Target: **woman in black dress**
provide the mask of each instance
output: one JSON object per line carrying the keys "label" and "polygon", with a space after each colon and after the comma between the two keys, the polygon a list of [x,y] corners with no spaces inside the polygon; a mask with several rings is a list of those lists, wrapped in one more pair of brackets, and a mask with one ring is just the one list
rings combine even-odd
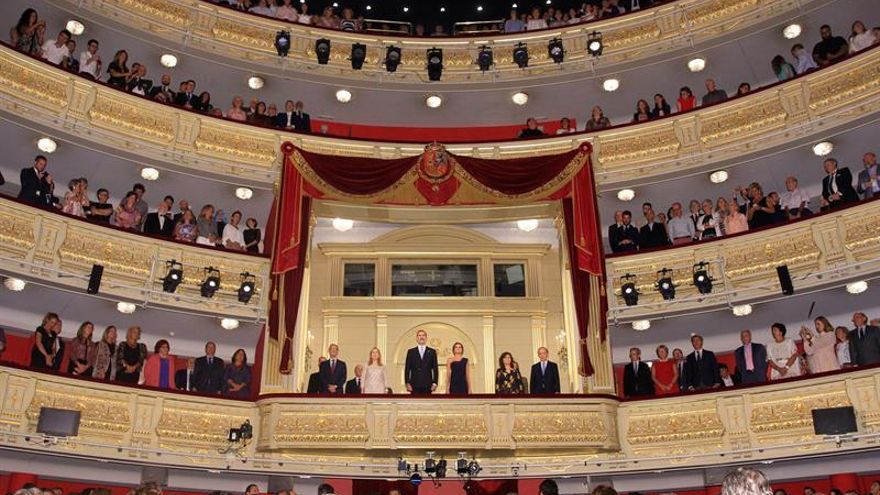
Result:
{"label": "woman in black dress", "polygon": [[454,395],[467,395],[470,391],[470,369],[468,365],[468,358],[463,357],[464,350],[463,345],[459,342],[455,342],[452,347],[452,354],[447,360],[447,393]]}
{"label": "woman in black dress", "polygon": [[141,331],[139,326],[133,326],[128,329],[125,341],[117,345],[116,354],[116,381],[132,384],[137,384],[147,355],[147,349],[145,344],[139,342]]}
{"label": "woman in black dress", "polygon": [[247,357],[246,352],[242,349],[237,349],[233,355],[230,364],[227,365],[224,375],[224,395],[229,397],[244,398],[250,397],[251,367],[247,363]]}
{"label": "woman in black dress", "polygon": [[125,88],[128,79],[131,75],[131,71],[127,65],[128,53],[124,50],[118,50],[114,56],[113,60],[108,67],[108,71],[109,76],[107,82],[111,85],[122,88]]}
{"label": "woman in black dress", "polygon": [[61,356],[58,335],[60,331],[60,320],[57,314],[49,312],[45,315],[41,324],[36,328],[34,343],[31,353],[31,361],[30,366],[35,369],[56,369],[56,363],[60,364]]}
{"label": "woman in black dress", "polygon": [[257,220],[253,218],[248,218],[246,222],[246,229],[242,232],[246,250],[251,253],[260,253],[259,245],[261,238],[261,232],[258,226]]}

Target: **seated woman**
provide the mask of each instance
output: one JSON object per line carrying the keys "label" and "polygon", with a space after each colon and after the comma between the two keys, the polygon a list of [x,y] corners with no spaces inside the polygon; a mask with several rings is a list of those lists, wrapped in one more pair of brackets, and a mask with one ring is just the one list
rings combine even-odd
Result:
{"label": "seated woman", "polygon": [[126,340],[117,346],[115,358],[116,362],[116,381],[132,384],[136,384],[139,382],[141,370],[146,359],[147,351],[146,345],[140,342],[141,330],[139,326],[133,326],[128,329],[126,336]]}
{"label": "seated woman", "polygon": [[247,363],[247,357],[246,352],[242,349],[237,349],[233,355],[230,364],[227,365],[224,375],[224,395],[237,398],[246,398],[251,396],[250,385],[252,377],[251,372],[251,367]]}
{"label": "seated woman", "polygon": [[92,377],[107,380],[113,380],[115,377],[115,355],[117,344],[117,330],[115,326],[111,325],[104,330],[101,340],[96,345],[96,354]]}
{"label": "seated woman", "polygon": [[31,357],[30,366],[35,369],[57,369],[61,362],[62,354],[61,350],[62,346],[58,336],[61,329],[60,320],[57,314],[50,312],[45,315],[41,324],[36,328],[34,342],[31,352]]}
{"label": "seated woman", "polygon": [[174,388],[174,379],[176,372],[175,357],[169,354],[170,346],[168,340],[162,339],[155,344],[154,353],[146,362],[144,366],[144,385],[161,388]]}
{"label": "seated woman", "polygon": [[680,89],[680,95],[677,101],[677,108],[678,112],[682,112],[691,110],[695,107],[696,103],[696,99],[692,91],[688,86],[685,86]]}
{"label": "seated woman", "polygon": [[637,103],[637,111],[633,115],[632,123],[647,121],[650,120],[654,117],[653,116],[647,101],[643,99],[639,99]]}
{"label": "seated woman", "polygon": [[94,330],[94,326],[91,322],[87,321],[82,323],[77,332],[76,336],[70,343],[67,372],[73,375],[82,376],[92,376],[93,368],[96,357],[95,353],[96,349],[95,344],[92,340]]}
{"label": "seated woman", "polygon": [[496,371],[495,388],[495,393],[504,395],[511,394],[525,394],[525,386],[517,364],[513,358],[511,352],[503,352],[499,359],[499,367]]}

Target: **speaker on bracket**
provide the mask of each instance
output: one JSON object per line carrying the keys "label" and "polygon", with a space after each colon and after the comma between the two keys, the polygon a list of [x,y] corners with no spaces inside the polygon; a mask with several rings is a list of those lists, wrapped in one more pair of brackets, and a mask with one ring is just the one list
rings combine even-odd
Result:
{"label": "speaker on bracket", "polygon": [[789,296],[794,294],[794,289],[789,271],[787,265],[781,265],[776,267],[778,277],[780,284],[782,294]]}
{"label": "speaker on bracket", "polygon": [[88,284],[87,291],[88,294],[97,294],[100,288],[102,277],[104,269],[103,265],[94,264],[92,268]]}

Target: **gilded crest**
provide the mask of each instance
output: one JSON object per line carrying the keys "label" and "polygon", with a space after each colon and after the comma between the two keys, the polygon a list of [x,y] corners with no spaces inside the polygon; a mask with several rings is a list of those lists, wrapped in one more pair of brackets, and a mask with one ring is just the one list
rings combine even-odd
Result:
{"label": "gilded crest", "polygon": [[418,173],[421,178],[435,185],[438,183],[446,181],[452,175],[453,169],[449,154],[443,145],[435,142],[427,145],[423,153],[419,162]]}

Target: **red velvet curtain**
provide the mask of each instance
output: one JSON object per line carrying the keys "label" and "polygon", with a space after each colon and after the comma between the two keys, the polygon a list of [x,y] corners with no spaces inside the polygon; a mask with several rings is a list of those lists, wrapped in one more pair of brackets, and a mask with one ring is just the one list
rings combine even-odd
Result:
{"label": "red velvet curtain", "polygon": [[583,374],[590,377],[594,371],[589,355],[587,343],[589,328],[590,310],[589,306],[591,294],[590,283],[591,274],[579,268],[577,248],[575,244],[575,220],[574,215],[575,207],[571,198],[562,199],[565,225],[565,230],[570,268],[576,319],[580,340]]}
{"label": "red velvet curtain", "polygon": [[452,155],[465,171],[483,185],[503,194],[512,195],[525,194],[547,184],[562,173],[576,155],[582,151],[579,147],[568,152],[556,155],[506,159],[483,159],[464,156]]}
{"label": "red velvet curtain", "polygon": [[392,186],[399,181],[404,174],[417,164],[419,156],[394,159],[377,159],[319,154],[297,149],[297,151],[308,164],[308,165],[322,180],[336,189],[347,194],[358,195],[369,195],[377,193]]}

